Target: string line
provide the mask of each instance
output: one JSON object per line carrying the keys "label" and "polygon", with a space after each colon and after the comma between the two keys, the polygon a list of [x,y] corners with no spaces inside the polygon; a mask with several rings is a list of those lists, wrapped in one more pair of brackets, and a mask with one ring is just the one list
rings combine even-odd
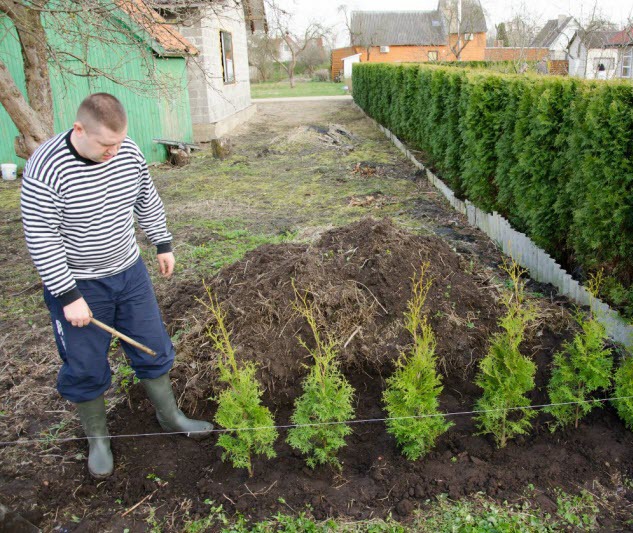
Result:
{"label": "string line", "polygon": [[[545,404],[482,410],[464,411],[395,417],[360,419],[343,421],[321,422],[302,424],[293,424],[237,428],[224,428],[201,431],[183,431],[129,434],[117,435],[109,435],[110,439],[136,438],[141,437],[164,436],[184,434],[188,436],[194,434],[203,433],[203,434],[236,432],[243,431],[257,431],[275,429],[287,429],[328,426],[345,424],[352,425],[393,421],[443,417],[462,416],[504,411],[526,410],[571,405],[579,405],[585,403],[595,403],[631,399],[633,396],[607,398]],[[45,443],[51,444],[94,439],[103,437],[85,437],[77,437],[28,439],[13,441],[0,441],[0,446],[12,446]]]}

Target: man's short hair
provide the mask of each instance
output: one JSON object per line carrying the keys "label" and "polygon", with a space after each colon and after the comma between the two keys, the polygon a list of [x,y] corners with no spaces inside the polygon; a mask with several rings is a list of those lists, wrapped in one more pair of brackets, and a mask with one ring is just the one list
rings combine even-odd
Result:
{"label": "man's short hair", "polygon": [[84,99],[80,105],[77,112],[76,121],[81,123],[85,128],[92,123],[104,126],[114,132],[121,132],[127,126],[127,114],[121,102],[115,97],[107,93],[94,93]]}

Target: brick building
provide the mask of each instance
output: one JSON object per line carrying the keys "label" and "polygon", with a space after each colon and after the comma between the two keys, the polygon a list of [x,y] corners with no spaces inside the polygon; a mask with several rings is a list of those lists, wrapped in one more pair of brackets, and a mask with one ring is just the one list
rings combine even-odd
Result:
{"label": "brick building", "polygon": [[479,0],[462,0],[462,17],[458,22],[456,0],[439,0],[437,9],[432,11],[355,11],[351,13],[350,34],[350,46],[332,51],[332,78],[342,76],[346,73],[345,64],[351,62],[386,62],[395,63],[441,61],[462,61],[484,60],[487,27],[485,17]]}
{"label": "brick building", "polygon": [[548,58],[549,50],[545,48],[505,47],[490,47],[485,50],[484,61],[522,61],[533,62]]}

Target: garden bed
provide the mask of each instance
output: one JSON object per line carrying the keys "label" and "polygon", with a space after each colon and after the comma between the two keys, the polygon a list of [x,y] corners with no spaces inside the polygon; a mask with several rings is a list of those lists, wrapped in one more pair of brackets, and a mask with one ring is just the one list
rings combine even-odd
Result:
{"label": "garden bed", "polygon": [[[217,404],[207,398],[218,393],[215,354],[205,333],[214,320],[195,298],[204,298],[203,278],[227,311],[238,359],[256,361],[266,391],[263,400],[279,424],[287,424],[310,357],[297,338],[313,343],[306,323],[292,311],[294,277],[298,288],[309,290],[325,314],[321,324],[341,340],[342,371],[355,388],[355,420],[385,418],[381,395],[399,352],[411,343],[401,324],[413,273],[427,259],[434,282],[425,307],[438,340],[437,355],[444,386],[439,408],[445,412],[470,411],[481,392],[472,384],[478,361],[484,356],[503,309],[498,298],[506,280],[498,267],[502,259],[491,241],[447,205],[419,173],[348,103],[259,104],[259,115],[234,138],[235,154],[221,162],[201,150],[186,168],[152,170],[165,205],[175,239],[178,270],[172,281],[155,280],[156,292],[179,354],[173,376],[183,409],[200,417],[213,418]],[[353,424],[347,447],[340,450],[341,473],[326,466],[312,470],[285,442],[286,430],[280,430],[276,460],[255,460],[253,477],[222,462],[215,436],[200,443],[177,435],[113,439],[116,473],[103,483],[92,480],[86,471],[84,441],[56,442],[55,437],[82,436],[74,410],[53,388],[59,362],[37,279],[24,246],[17,207],[18,191],[0,188],[0,209],[6,246],[0,253],[6,267],[0,279],[3,294],[0,387],[0,432],[3,440],[44,438],[41,444],[0,448],[0,501],[47,531],[183,531],[188,523],[210,517],[212,500],[229,518],[240,512],[251,520],[272,519],[277,514],[337,517],[337,526],[390,516],[421,531],[429,516],[445,515],[452,525],[460,509],[471,516],[490,498],[498,502],[497,509],[511,509],[505,502],[530,504],[530,513],[515,512],[515,518],[550,513],[554,518],[598,515],[599,530],[627,530],[632,516],[633,439],[608,405],[583,420],[579,428],[550,434],[547,415],[538,415],[532,434],[498,450],[489,436],[476,436],[472,416],[451,416],[454,424],[429,455],[413,463],[403,458],[382,422]],[[527,283],[541,313],[521,350],[539,363],[532,403],[544,403],[552,356],[573,333],[569,304],[549,286]],[[112,435],[160,432],[142,388],[133,384],[120,351],[111,354],[115,386],[108,392],[109,424]],[[322,140],[332,123],[341,125],[355,137],[338,144]],[[588,489],[599,510],[588,512],[568,498]],[[154,275],[154,250],[142,241],[143,254]],[[392,217],[394,223],[373,219],[353,222],[369,214]],[[435,497],[444,494],[461,502],[438,505]],[[356,531],[370,530],[364,521]]]}
{"label": "garden bed", "polygon": [[[155,436],[113,440],[116,473],[104,482],[91,481],[82,463],[71,464],[54,478],[43,479],[37,498],[43,509],[52,509],[68,498],[67,487],[83,479],[75,493],[96,516],[94,522],[83,520],[86,527],[121,519],[117,508],[129,507],[147,497],[157,508],[175,498],[191,500],[190,516],[208,513],[207,499],[222,504],[228,514],[238,512],[255,521],[282,511],[304,511],[308,505],[314,518],[341,517],[356,520],[393,515],[406,520],[415,508],[444,492],[455,499],[482,492],[499,500],[520,501],[527,498],[551,514],[556,510],[555,486],[575,493],[583,488],[618,499],[602,526],[608,528],[630,513],[633,491],[625,486],[622,474],[633,477],[633,438],[609,406],[589,416],[578,428],[551,434],[546,415],[539,415],[532,433],[498,450],[488,436],[477,436],[471,415],[451,416],[455,426],[440,438],[435,450],[415,463],[403,458],[382,422],[359,422],[384,417],[381,399],[385,379],[393,372],[395,359],[409,342],[402,326],[402,314],[410,296],[411,276],[423,261],[430,262],[429,275],[434,279],[426,306],[438,343],[438,366],[445,379],[440,410],[450,413],[470,411],[481,392],[471,382],[501,310],[497,301],[499,282],[472,271],[442,239],[409,235],[387,221],[368,219],[327,233],[314,245],[279,244],[261,247],[225,269],[209,285],[227,312],[239,358],[256,362],[266,391],[263,402],[273,411],[277,424],[289,424],[293,401],[299,393],[308,355],[297,339],[311,343],[308,327],[292,307],[294,296],[291,280],[300,288],[309,290],[322,314],[322,324],[346,346],[340,352],[344,372],[356,390],[355,403],[357,423],[339,456],[343,466],[341,473],[328,467],[312,469],[284,442],[285,430],[276,444],[277,459],[254,461],[254,477],[221,461],[214,437],[200,443],[178,436]],[[206,399],[217,393],[215,356],[205,332],[214,321],[197,300],[206,298],[202,284],[181,286],[164,308],[172,328],[183,329],[180,344],[182,357],[175,373],[184,409],[211,419],[215,405]],[[546,403],[545,385],[551,356],[570,335],[570,319],[565,308],[541,298],[539,319],[523,349],[538,362],[537,390],[531,395],[532,403]],[[133,413],[127,404],[117,408],[110,428],[115,435],[153,433],[160,430],[139,387],[131,390]],[[83,443],[76,443],[76,453],[83,451]]]}

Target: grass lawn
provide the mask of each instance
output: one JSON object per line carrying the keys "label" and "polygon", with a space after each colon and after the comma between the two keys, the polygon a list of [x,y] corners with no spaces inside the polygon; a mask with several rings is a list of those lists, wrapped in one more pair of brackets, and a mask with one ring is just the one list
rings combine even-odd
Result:
{"label": "grass lawn", "polygon": [[347,94],[343,89],[345,83],[323,82],[296,82],[295,88],[291,88],[288,80],[280,82],[268,82],[251,84],[251,96],[253,99],[262,98],[287,97],[318,96],[335,96]]}

